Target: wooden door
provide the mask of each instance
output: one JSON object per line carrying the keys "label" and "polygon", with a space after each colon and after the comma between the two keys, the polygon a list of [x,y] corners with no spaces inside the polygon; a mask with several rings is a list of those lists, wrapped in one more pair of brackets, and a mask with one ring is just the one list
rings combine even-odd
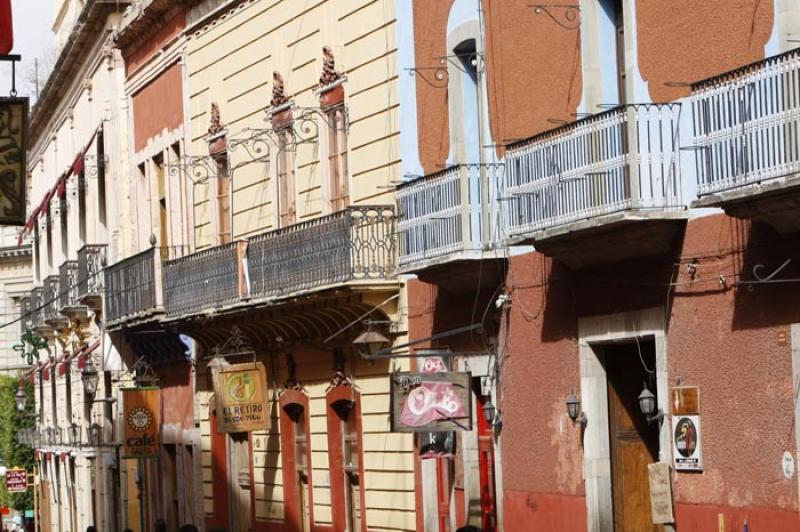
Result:
{"label": "wooden door", "polygon": [[655,366],[654,343],[640,340],[639,344],[613,346],[605,349],[605,363],[608,379],[609,434],[615,532],[661,532],[663,527],[652,524],[649,490],[648,464],[658,461],[658,423],[648,424],[638,405],[638,397],[647,381],[649,389],[655,393],[654,379],[645,368],[653,371]]}
{"label": "wooden door", "polygon": [[249,433],[233,433],[229,435],[228,450],[229,454],[228,465],[228,484],[230,488],[230,531],[235,532],[248,532],[252,530],[251,514],[252,510],[251,492],[252,486],[249,439]]}
{"label": "wooden door", "polygon": [[479,466],[481,513],[481,527],[484,532],[496,532],[496,499],[494,465],[494,431],[485,418],[484,407],[490,397],[480,395],[480,378],[474,378],[474,386],[476,397],[476,414],[478,438]]}

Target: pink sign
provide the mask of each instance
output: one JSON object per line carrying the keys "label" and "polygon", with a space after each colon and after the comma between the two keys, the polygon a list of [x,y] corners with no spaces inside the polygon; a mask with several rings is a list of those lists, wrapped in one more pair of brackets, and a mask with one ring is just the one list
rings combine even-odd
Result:
{"label": "pink sign", "polygon": [[457,418],[462,418],[466,416],[466,409],[456,394],[452,383],[448,382],[424,382],[409,392],[401,413],[400,420],[403,424],[415,427],[423,426],[435,421]]}

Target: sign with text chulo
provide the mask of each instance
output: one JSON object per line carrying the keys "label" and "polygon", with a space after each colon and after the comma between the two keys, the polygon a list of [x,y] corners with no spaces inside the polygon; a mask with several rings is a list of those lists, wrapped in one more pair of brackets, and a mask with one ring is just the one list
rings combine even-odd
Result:
{"label": "sign with text chulo", "polygon": [[470,384],[472,375],[467,372],[417,373],[399,372],[393,375],[391,381],[392,412],[391,419],[393,432],[418,432],[460,430],[471,430],[472,409]]}
{"label": "sign with text chulo", "polygon": [[25,225],[26,195],[26,182],[27,170],[26,166],[28,98],[0,97],[0,225]]}
{"label": "sign with text chulo", "polygon": [[161,419],[160,418],[160,387],[142,387],[140,388],[125,388],[121,390],[124,409],[124,439],[122,453],[122,459],[155,458],[159,456]]}
{"label": "sign with text chulo", "polygon": [[218,432],[223,433],[249,432],[267,428],[269,413],[267,403],[266,371],[262,362],[238,364],[218,369],[214,374],[214,386]]}

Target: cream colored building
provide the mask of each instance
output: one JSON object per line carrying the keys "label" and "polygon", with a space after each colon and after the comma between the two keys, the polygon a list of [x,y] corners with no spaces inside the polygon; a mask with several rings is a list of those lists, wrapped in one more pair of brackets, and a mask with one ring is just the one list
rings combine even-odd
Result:
{"label": "cream colored building", "polygon": [[24,330],[20,319],[23,300],[29,296],[32,285],[31,273],[32,259],[32,253],[30,243],[18,244],[18,227],[1,227],[0,232],[0,323],[5,324],[0,330],[0,372],[16,376],[20,371],[28,368],[27,359],[22,357],[19,350],[20,338]]}
{"label": "cream colored building", "polygon": [[[126,136],[127,125],[121,86],[124,65],[109,39],[126,2],[111,3],[94,0],[64,0],[56,3],[53,30],[57,38],[58,60],[32,112],[29,127],[30,215],[26,237],[33,244],[32,297],[24,302],[26,325],[47,342],[47,350],[40,351],[39,365],[28,374],[35,385],[38,430],[33,445],[37,452],[39,474],[40,522],[44,531],[75,532],[94,524],[99,530],[121,530],[117,439],[115,391],[123,369],[110,349],[108,339],[103,333],[102,266],[117,254],[115,242],[119,229],[119,203],[125,200],[115,193],[127,167]],[[87,366],[99,370],[97,391],[93,394],[84,389],[80,371]]]}

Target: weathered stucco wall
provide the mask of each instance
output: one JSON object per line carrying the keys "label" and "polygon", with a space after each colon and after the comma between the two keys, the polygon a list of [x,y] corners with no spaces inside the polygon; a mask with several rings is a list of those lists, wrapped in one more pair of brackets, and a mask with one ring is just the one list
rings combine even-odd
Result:
{"label": "weathered stucco wall", "polygon": [[[561,530],[585,530],[580,429],[569,422],[564,401],[571,390],[580,391],[576,324],[580,316],[610,314],[657,306],[670,308],[667,335],[669,385],[699,385],[705,470],[701,473],[678,473],[673,477],[678,530],[704,530],[716,525],[719,512],[739,530],[746,516],[752,529],[799,530],[797,478],[784,479],[780,461],[785,450],[796,454],[789,324],[800,321],[800,288],[793,285],[759,285],[752,292],[734,283],[753,278],[752,267],[763,263],[770,271],[783,263],[800,241],[800,237],[779,237],[766,228],[719,215],[691,220],[675,255],[645,259],[572,272],[535,253],[512,258],[507,284],[514,301],[507,320],[503,373],[503,447],[506,526],[526,522]],[[797,278],[800,268],[791,264],[781,276]],[[691,263],[697,268],[693,275],[686,266]]]}

